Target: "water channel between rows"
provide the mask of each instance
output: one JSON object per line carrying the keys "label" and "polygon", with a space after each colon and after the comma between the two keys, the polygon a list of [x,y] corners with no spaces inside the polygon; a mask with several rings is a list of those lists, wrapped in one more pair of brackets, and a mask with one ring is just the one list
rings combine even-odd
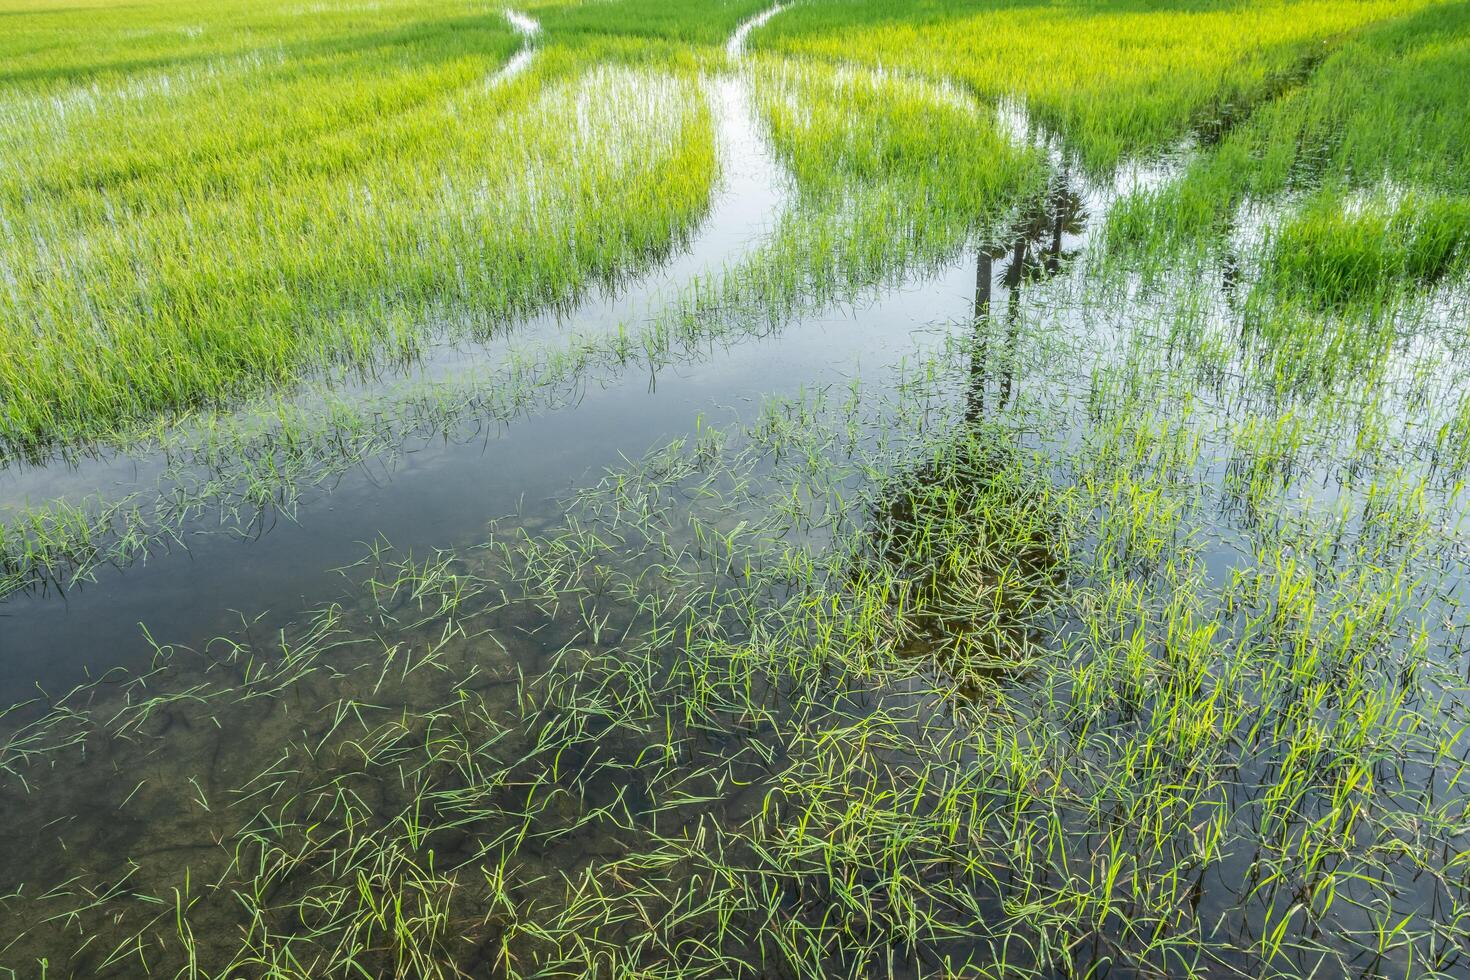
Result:
{"label": "water channel between rows", "polygon": [[[627,372],[594,378],[558,407],[505,423],[489,422],[413,437],[385,457],[364,461],[305,497],[289,514],[262,513],[241,533],[220,530],[218,515],[205,514],[184,528],[179,541],[123,568],[102,567],[91,580],[66,589],[35,589],[0,600],[0,701],[46,700],[111,670],[134,671],[151,663],[157,642],[199,648],[214,637],[239,631],[243,616],[268,633],[341,594],[341,568],[361,559],[369,542],[386,541],[405,553],[421,554],[479,543],[490,520],[517,513],[534,522],[557,509],[557,499],[620,463],[690,432],[696,423],[734,420],[763,397],[844,384],[860,373],[871,380],[942,340],[946,330],[967,328],[976,309],[996,289],[1018,294],[1021,268],[1043,250],[1074,252],[1085,240],[1087,222],[1072,219],[1104,204],[1097,192],[1072,200],[1066,229],[1046,222],[1002,257],[963,255],[942,271],[927,270],[890,289],[801,317],[749,343],[727,345],[655,373]],[[721,175],[707,214],[685,246],[661,265],[613,288],[594,288],[569,309],[539,312],[487,344],[444,346],[407,370],[362,385],[361,396],[376,398],[485,367],[513,341],[545,340],[647,321],[697,277],[731,265],[764,241],[792,199],[790,181],[759,130],[742,54],[750,34],[785,9],[779,5],[742,24],[726,45],[732,68],[703,82],[715,124]],[[115,454],[78,463],[0,470],[0,514],[21,505],[100,491],[104,499],[156,485],[165,468],[162,456]],[[491,82],[502,82],[530,68],[541,28],[523,15],[507,13],[525,45]],[[1002,119],[1018,139],[1037,139],[1014,107],[1005,107]]]}

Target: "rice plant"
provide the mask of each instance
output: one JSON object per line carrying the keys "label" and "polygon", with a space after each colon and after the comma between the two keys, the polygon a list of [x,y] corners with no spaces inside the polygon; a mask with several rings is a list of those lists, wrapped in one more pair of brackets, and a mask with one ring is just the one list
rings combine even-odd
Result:
{"label": "rice plant", "polygon": [[[739,406],[704,404],[591,477],[567,462],[564,494],[498,517],[474,507],[470,539],[400,551],[387,525],[304,611],[250,609],[210,636],[148,636],[152,655],[0,711],[0,970],[12,976],[1455,977],[1467,970],[1467,497],[1470,415],[1463,154],[1464,2],[990,3],[537,2],[508,12],[453,3],[68,7],[13,0],[0,79],[0,416],[13,499],[0,500],[0,602],[87,601],[189,536],[312,517],[345,472],[407,459],[429,442],[472,453],[534,416],[580,424],[589,388],[710,377],[795,335],[844,361],[817,383],[769,370]],[[953,290],[930,323],[893,323],[892,358],[844,342],[843,327],[894,298]],[[732,201],[743,138],[773,193]],[[116,460],[137,471],[116,488],[87,484]]]}

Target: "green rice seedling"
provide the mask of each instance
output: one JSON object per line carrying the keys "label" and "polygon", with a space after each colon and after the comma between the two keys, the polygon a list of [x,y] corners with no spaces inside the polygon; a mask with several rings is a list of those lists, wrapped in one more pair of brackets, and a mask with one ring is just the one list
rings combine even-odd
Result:
{"label": "green rice seedling", "polygon": [[[1463,4],[1436,4],[1363,28],[1329,54],[1304,82],[1281,93],[1223,139],[1191,162],[1180,182],[1138,194],[1116,213],[1110,232],[1125,251],[1178,250],[1202,238],[1208,243],[1239,221],[1242,204],[1262,204],[1290,189],[1309,191],[1314,200],[1301,218],[1288,219],[1271,265],[1294,261],[1287,253],[1303,250],[1298,270],[1317,284],[1296,283],[1286,271],[1274,281],[1305,289],[1327,289],[1324,300],[1334,306],[1356,294],[1387,288],[1374,280],[1377,274],[1406,286],[1442,275],[1462,236],[1464,221],[1456,199],[1465,189],[1457,161],[1463,157],[1467,135],[1460,115],[1451,108],[1463,95],[1465,58]],[[1423,213],[1403,212],[1390,232],[1382,204],[1354,216],[1349,203],[1354,192],[1374,189],[1385,177],[1423,203]]]}
{"label": "green rice seedling", "polygon": [[1463,274],[1470,241],[1470,204],[1463,199],[1410,194],[1392,203],[1376,200],[1366,201],[1344,214],[1338,195],[1324,195],[1289,218],[1268,238],[1267,288],[1296,301],[1331,310],[1365,306],[1371,310],[1394,305],[1398,290],[1422,290],[1444,279]]}
{"label": "green rice seedling", "polygon": [[1268,96],[1301,61],[1319,58],[1322,44],[1347,32],[1429,5],[1286,3],[1239,5],[1208,3],[1146,9],[1124,4],[1084,3],[1055,7],[1031,4],[932,3],[919,10],[885,0],[867,0],[859,4],[824,2],[803,5],[772,24],[768,44],[784,52],[827,61],[849,61],[911,70],[934,79],[951,79],[993,103],[1009,97],[1023,99],[1028,113],[1069,142],[1090,168],[1105,172],[1130,156],[1163,150],[1196,127],[1214,126]]}
{"label": "green rice seedling", "polygon": [[[290,500],[336,468],[402,451],[407,437],[566,405],[560,385],[722,353],[724,342],[768,336],[805,312],[880,294],[894,282],[963,282],[957,320],[914,339],[914,353],[891,371],[769,396],[724,426],[699,417],[569,498],[495,523],[472,545],[399,555],[381,541],[344,570],[342,597],[263,637],[252,622],[196,650],[160,644],[152,670],[114,674],[0,717],[0,806],[6,807],[1,968],[63,976],[1454,976],[1465,968],[1465,734],[1463,416],[1466,344],[1455,334],[1457,255],[1447,224],[1420,224],[1386,197],[1361,214],[1332,206],[1382,173],[1328,182],[1226,246],[1214,221],[1239,213],[1238,184],[1210,184],[1211,221],[1188,226],[1186,255],[1163,255],[1160,276],[1121,265],[1096,231],[1118,198],[1096,172],[1198,128],[1214,140],[1177,186],[1198,189],[1199,175],[1335,91],[1321,119],[1354,119],[1344,67],[1386,61],[1381,46],[1454,54],[1454,5],[1290,4],[1129,8],[808,3],[774,17],[734,63],[716,44],[746,6],[536,5],[543,24],[533,68],[467,96],[506,128],[423,135],[429,114],[388,133],[429,139],[435,155],[366,162],[339,146],[352,178],[393,176],[403,159],[434,159],[467,132],[518,134],[574,205],[554,211],[529,255],[526,309],[676,240],[706,199],[714,158],[694,70],[748,71],[765,134],[792,180],[791,208],[726,268],[699,274],[650,322],[494,349],[504,360],[397,388],[333,389],[334,377],[261,400],[259,413],[194,415],[194,428],[132,429],[174,461],[160,486],[180,489],[178,508],[240,509]],[[71,577],[180,524],[145,488],[110,511],[106,496],[15,512],[4,542],[13,581]],[[429,294],[465,241],[418,242],[404,218],[370,281]],[[630,173],[641,194],[678,159],[706,163],[675,218],[642,240],[626,201],[606,198]],[[1084,177],[1047,141],[1011,140],[994,102],[1024,92],[1029,112],[1090,163]],[[414,303],[398,321],[342,330],[320,353],[364,358],[384,337],[415,351]],[[1434,145],[1405,164],[1415,199],[1442,201],[1453,218],[1454,176],[1433,174]],[[565,127],[619,116],[649,142],[605,142]],[[196,172],[214,175],[222,200],[249,183],[228,155]],[[225,58],[210,33],[147,42]],[[1301,175],[1342,175],[1325,155],[1286,168]],[[537,257],[575,255],[564,278],[535,271]],[[1158,52],[1166,85],[1120,51]],[[1353,269],[1363,260],[1404,281],[1379,288]],[[484,17],[486,35],[513,41],[499,15]],[[404,27],[433,51],[439,26]],[[584,175],[561,140],[597,162]],[[999,39],[1016,62],[1002,87]],[[1450,132],[1452,119],[1398,131]]]}
{"label": "green rice seedling", "polygon": [[[678,240],[704,209],[714,168],[708,117],[699,98],[672,79],[586,65],[570,52],[543,54],[533,71],[549,85],[533,99],[522,77],[503,85],[487,83],[516,36],[497,16],[483,26],[497,43],[477,47],[443,15],[397,39],[408,63],[333,47],[330,34],[314,47],[205,74],[202,86],[166,84],[120,114],[97,113],[94,125],[75,127],[65,111],[26,94],[29,129],[7,130],[8,216],[3,241],[3,316],[11,331],[3,368],[5,438],[19,448],[95,435],[160,412],[212,401],[256,382],[288,379],[341,362],[413,353],[423,322],[448,306],[478,324],[499,322],[613,277]],[[293,140],[269,139],[253,119],[294,119]],[[23,273],[46,265],[60,249],[68,257],[43,278]],[[52,182],[37,196],[28,175],[37,171]],[[601,123],[617,114],[617,140]],[[231,119],[227,131],[204,120]]]}

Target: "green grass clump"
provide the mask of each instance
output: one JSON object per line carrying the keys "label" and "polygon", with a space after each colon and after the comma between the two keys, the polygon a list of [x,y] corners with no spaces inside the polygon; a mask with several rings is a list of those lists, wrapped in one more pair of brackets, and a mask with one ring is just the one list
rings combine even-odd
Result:
{"label": "green grass clump", "polygon": [[891,73],[765,58],[753,65],[754,97],[776,157],[786,166],[797,192],[795,205],[782,214],[768,240],[721,274],[692,284],[687,316],[728,318],[733,313],[776,321],[950,262],[975,241],[993,239],[1012,216],[1044,194],[1047,178],[1046,158],[1039,150],[1009,142],[986,108],[951,87]]}
{"label": "green grass clump", "polygon": [[[131,73],[100,67],[94,80],[17,84],[0,91],[0,114],[14,121],[0,137],[0,197],[7,209],[0,244],[0,437],[14,448],[88,437],[177,408],[225,402],[241,388],[292,379],[330,364],[412,352],[438,324],[472,334],[640,266],[678,241],[706,208],[716,166],[709,115],[688,77],[596,67],[568,51],[546,52],[527,78],[498,84],[496,74],[521,41],[498,13],[472,17],[465,11],[424,10],[420,21],[399,10],[396,29],[379,34],[326,19],[320,36],[296,43],[267,21],[229,56],[196,54],[184,32],[175,63]],[[203,33],[235,31],[234,8],[221,9]],[[179,13],[129,13],[136,25]]]}
{"label": "green grass clump", "polygon": [[801,5],[772,24],[766,43],[784,52],[814,58],[906,69],[937,79],[952,79],[986,100],[1020,99],[1033,117],[1062,136],[1092,171],[1105,172],[1129,156],[1163,149],[1195,128],[1217,126],[1242,114],[1320,54],[1324,43],[1362,26],[1418,8],[1422,3],[1353,2],[1333,3],[1310,0],[1242,4],[1233,2],[1139,3],[1108,0],[1064,3],[933,0],[916,4],[893,0],[819,1]]}
{"label": "green grass clump", "polygon": [[1345,213],[1338,195],[1325,195],[1286,219],[1269,237],[1267,276],[1269,288],[1322,309],[1337,310],[1367,303],[1386,305],[1402,288],[1426,288],[1465,269],[1470,250],[1470,199],[1410,193],[1394,203],[1372,199]]}
{"label": "green grass clump", "polygon": [[[1393,236],[1418,238],[1407,226],[1423,226],[1424,242],[1405,248],[1427,250],[1423,257],[1384,258],[1384,271],[1422,278],[1412,267],[1440,248],[1433,239],[1456,233],[1458,205],[1440,198],[1470,193],[1463,161],[1470,152],[1470,125],[1462,108],[1470,94],[1470,9],[1460,2],[1433,5],[1362,29],[1331,51],[1310,76],[1265,105],[1190,163],[1179,180],[1128,199],[1110,216],[1109,237],[1122,251],[1143,254],[1175,253],[1202,242],[1208,248],[1232,230],[1243,202],[1269,202],[1286,190],[1310,192],[1318,198],[1299,223],[1318,221],[1334,207],[1346,213],[1350,194],[1375,189],[1385,181],[1413,190],[1428,210],[1422,222],[1405,214]],[[1369,222],[1343,216],[1338,238],[1349,237],[1348,224],[1363,226],[1351,236],[1373,237]]]}
{"label": "green grass clump", "polygon": [[776,153],[790,169],[799,189],[812,197],[836,197],[865,183],[902,181],[921,208],[927,222],[978,223],[982,218],[996,216],[1036,179],[1040,161],[1035,153],[1015,148],[980,104],[958,89],[917,78],[856,68],[827,68],[788,61],[767,61],[758,68],[755,91]]}
{"label": "green grass clump", "polygon": [[769,0],[712,0],[706,3],[671,3],[664,0],[601,0],[595,3],[563,2],[539,0],[527,5],[541,21],[548,34],[575,44],[590,43],[600,45],[611,39],[630,38],[645,41],[665,41],[680,45],[722,45],[739,24],[770,6]]}

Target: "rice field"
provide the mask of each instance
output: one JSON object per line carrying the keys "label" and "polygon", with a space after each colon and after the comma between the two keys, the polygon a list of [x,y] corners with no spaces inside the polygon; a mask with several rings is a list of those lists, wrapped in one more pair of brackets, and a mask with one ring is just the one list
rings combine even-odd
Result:
{"label": "rice field", "polygon": [[1470,3],[1460,0],[530,0],[505,9],[453,0],[0,0],[0,977],[229,978],[708,977],[1470,977],[1470,498]]}

